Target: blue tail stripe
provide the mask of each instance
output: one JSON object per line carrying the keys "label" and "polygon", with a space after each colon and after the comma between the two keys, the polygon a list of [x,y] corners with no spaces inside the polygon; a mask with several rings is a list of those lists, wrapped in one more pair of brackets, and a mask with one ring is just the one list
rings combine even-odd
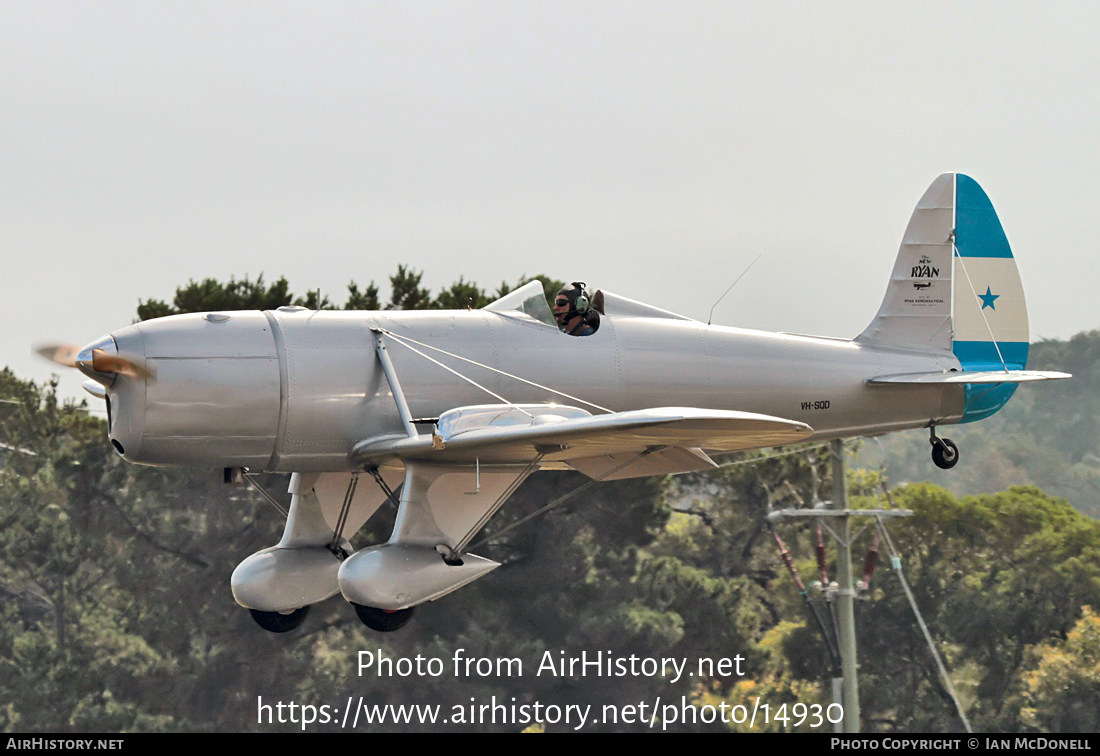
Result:
{"label": "blue tail stripe", "polygon": [[[1001,356],[1009,369],[1025,369],[1030,345],[1026,342],[997,342],[996,348],[992,341],[954,341],[953,350],[965,371],[972,372],[1002,370]],[[964,394],[964,412],[960,423],[972,422],[991,416],[1006,404],[1015,392],[1018,384],[966,384]],[[999,346],[1001,357],[996,353]]]}
{"label": "blue tail stripe", "polygon": [[[954,341],[953,346],[953,351],[965,371],[993,370],[1002,369],[1001,357],[1010,369],[1024,369],[1028,358],[1029,346],[1028,342],[997,342],[996,347],[992,341]],[[998,347],[1002,356],[998,356]]]}
{"label": "blue tail stripe", "polygon": [[987,195],[977,182],[963,174],[956,174],[956,246],[961,257],[979,257],[1012,258],[1012,253],[1001,224]]}

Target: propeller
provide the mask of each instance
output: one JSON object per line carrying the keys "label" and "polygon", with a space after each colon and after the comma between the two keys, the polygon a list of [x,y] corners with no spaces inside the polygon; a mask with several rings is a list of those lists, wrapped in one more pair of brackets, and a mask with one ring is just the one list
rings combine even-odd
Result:
{"label": "propeller", "polygon": [[[154,373],[143,365],[122,355],[112,353],[97,346],[104,343],[101,339],[90,347],[90,360],[87,355],[89,347],[82,348],[71,344],[58,344],[44,345],[34,349],[38,354],[48,360],[64,367],[75,367],[95,378],[86,368],[96,373],[121,375],[131,378],[141,378],[149,380],[155,378]],[[113,340],[111,346],[113,351]]]}
{"label": "propeller", "polygon": [[35,348],[36,353],[50,361],[66,367],[76,367],[75,361],[80,349],[78,346],[70,344],[61,344],[59,345],[45,345]]}
{"label": "propeller", "polygon": [[148,368],[122,356],[110,354],[101,349],[93,349],[91,363],[93,370],[105,373],[117,373],[132,378],[152,379],[154,375]]}

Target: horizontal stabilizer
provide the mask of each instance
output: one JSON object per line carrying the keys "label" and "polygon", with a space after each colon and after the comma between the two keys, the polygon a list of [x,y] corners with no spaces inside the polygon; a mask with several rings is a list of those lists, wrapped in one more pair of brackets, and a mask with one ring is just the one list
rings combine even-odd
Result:
{"label": "horizontal stabilizer", "polygon": [[939,384],[989,384],[1020,383],[1071,378],[1071,374],[1052,371],[1012,370],[1008,371],[986,371],[978,372],[956,371],[941,371],[925,373],[915,373],[880,376],[868,379],[869,384],[911,384],[916,385]]}

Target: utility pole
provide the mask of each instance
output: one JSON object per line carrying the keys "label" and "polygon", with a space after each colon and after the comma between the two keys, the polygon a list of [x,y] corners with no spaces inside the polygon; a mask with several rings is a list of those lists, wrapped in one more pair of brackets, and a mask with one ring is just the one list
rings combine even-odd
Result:
{"label": "utility pole", "polygon": [[854,606],[855,595],[851,562],[850,511],[847,506],[845,448],[842,440],[838,439],[830,443],[833,477],[832,509],[842,512],[834,536],[837,543],[837,561],[838,583],[837,599],[839,634],[838,643],[840,653],[843,679],[842,691],[844,714],[844,732],[849,733],[858,733],[860,728],[860,714],[858,684],[858,670]]}
{"label": "utility pole", "polygon": [[[837,580],[836,599],[837,643],[841,660],[841,700],[843,707],[843,733],[856,733],[860,732],[860,708],[858,688],[858,667],[854,610],[855,593],[851,562],[851,544],[868,525],[861,527],[853,537],[849,523],[852,517],[871,517],[881,522],[884,518],[899,516],[912,516],[912,510],[898,509],[849,509],[847,499],[845,446],[841,439],[830,441],[833,478],[833,497],[827,508],[813,509],[806,508],[774,510],[766,516],[769,521],[793,517],[814,517],[833,537],[837,544]],[[834,679],[834,701],[836,697],[836,683]]]}

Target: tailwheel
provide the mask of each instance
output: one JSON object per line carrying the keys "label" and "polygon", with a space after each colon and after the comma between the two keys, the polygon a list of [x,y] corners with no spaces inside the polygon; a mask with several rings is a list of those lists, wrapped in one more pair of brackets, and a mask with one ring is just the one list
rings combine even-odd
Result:
{"label": "tailwheel", "polygon": [[299,627],[304,621],[311,607],[306,606],[298,609],[286,612],[266,612],[254,609],[249,610],[252,617],[259,626],[272,633],[286,633]]}
{"label": "tailwheel", "polygon": [[951,469],[956,465],[959,459],[959,450],[955,443],[949,439],[943,438],[938,438],[933,442],[932,453],[933,462],[941,469]]}
{"label": "tailwheel", "polygon": [[370,629],[381,632],[391,632],[399,629],[408,623],[413,614],[415,607],[392,611],[352,603],[359,618]]}

